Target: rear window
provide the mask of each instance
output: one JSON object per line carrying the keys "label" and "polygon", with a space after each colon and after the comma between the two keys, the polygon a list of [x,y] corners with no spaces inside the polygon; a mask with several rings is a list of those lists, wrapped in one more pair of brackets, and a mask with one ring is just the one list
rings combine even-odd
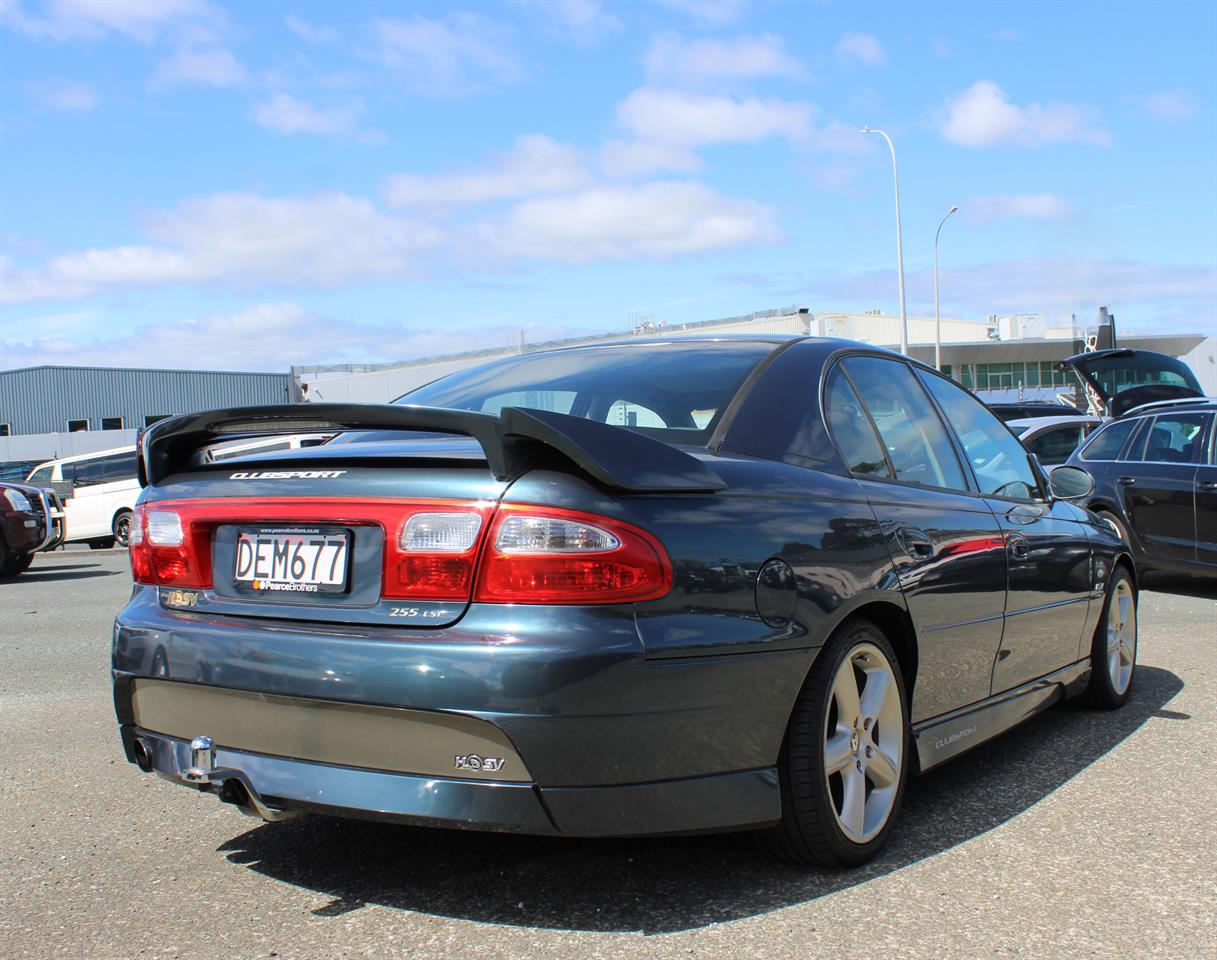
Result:
{"label": "rear window", "polygon": [[723,341],[580,348],[521,356],[452,374],[403,396],[397,402],[498,414],[505,406],[552,411],[625,427],[673,443],[705,445],[729,403],[755,367],[777,348],[771,342]]}
{"label": "rear window", "polygon": [[1097,381],[1104,393],[1113,396],[1128,390],[1155,384],[1186,388],[1201,396],[1203,392],[1194,374],[1183,361],[1155,353],[1144,352],[1131,355],[1116,355],[1093,359],[1088,358],[1083,361],[1089,375]]}

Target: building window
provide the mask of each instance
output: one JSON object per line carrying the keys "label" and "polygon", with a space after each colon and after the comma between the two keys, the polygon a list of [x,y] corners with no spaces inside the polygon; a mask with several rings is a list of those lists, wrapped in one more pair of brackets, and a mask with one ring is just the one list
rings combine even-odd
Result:
{"label": "building window", "polygon": [[171,415],[149,415],[144,418],[144,427],[150,426],[162,420],[166,419]]}
{"label": "building window", "polygon": [[0,437],[6,437],[11,436],[11,425],[8,423],[0,423]]}
{"label": "building window", "polygon": [[124,426],[123,418],[121,416],[117,417],[105,417],[101,418],[101,430],[121,430]]}
{"label": "building window", "polygon": [[89,430],[89,423],[87,419],[69,419],[67,422],[67,432],[81,432]]}

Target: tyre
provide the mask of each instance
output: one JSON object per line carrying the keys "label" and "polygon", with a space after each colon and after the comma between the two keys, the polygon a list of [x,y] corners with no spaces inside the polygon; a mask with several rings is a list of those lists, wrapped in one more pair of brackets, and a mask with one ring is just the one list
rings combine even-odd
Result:
{"label": "tyre", "polygon": [[129,546],[132,512],[128,510],[121,510],[114,518],[112,522],[112,532],[114,536],[114,543],[126,550]]}
{"label": "tyre", "polygon": [[15,577],[29,568],[33,560],[33,553],[15,553],[8,549],[4,541],[0,538],[0,578],[6,578]]}
{"label": "tyre", "polygon": [[899,812],[909,768],[908,698],[898,661],[886,636],[871,622],[858,619],[840,629],[819,654],[795,704],[778,761],[783,810],[780,824],[757,837],[766,850],[785,861],[834,868],[857,866],[873,858],[885,843]]}
{"label": "tyre", "polygon": [[1104,601],[1104,608],[1092,642],[1090,680],[1086,695],[1091,705],[1103,709],[1113,709],[1123,706],[1130,694],[1135,673],[1138,635],[1137,628],[1137,594],[1129,572],[1123,567],[1118,567],[1111,578]]}

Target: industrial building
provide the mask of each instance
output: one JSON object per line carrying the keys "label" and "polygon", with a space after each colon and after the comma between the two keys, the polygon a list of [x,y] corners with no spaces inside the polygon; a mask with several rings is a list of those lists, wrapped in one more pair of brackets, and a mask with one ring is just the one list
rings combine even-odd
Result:
{"label": "industrial building", "polygon": [[221,407],[288,402],[294,398],[292,379],[288,373],[262,373],[55,366],[42,366],[0,371],[0,462],[39,460],[118,447],[134,443],[138,429],[167,416]]}
{"label": "industrial building", "polygon": [[[678,325],[642,321],[632,329],[590,337],[465,352],[403,363],[293,367],[292,376],[302,400],[386,403],[421,385],[456,371],[518,353],[635,337],[724,336],[746,334],[840,337],[897,349],[900,341],[900,317],[874,311],[865,313],[813,312],[797,305],[735,317]],[[1036,314],[994,317],[978,321],[941,318],[941,369],[986,400],[1056,399],[1061,395],[1081,397],[1074,376],[1054,370],[1055,362],[1085,349],[1088,337],[1097,338],[1099,346],[1109,346],[1115,319],[1103,309],[1089,328],[1070,316],[1053,323]],[[1199,334],[1145,335],[1119,332],[1118,346],[1150,350],[1181,358],[1193,368],[1207,393],[1217,396],[1217,339]],[[934,365],[937,323],[933,317],[908,317],[909,354]]]}

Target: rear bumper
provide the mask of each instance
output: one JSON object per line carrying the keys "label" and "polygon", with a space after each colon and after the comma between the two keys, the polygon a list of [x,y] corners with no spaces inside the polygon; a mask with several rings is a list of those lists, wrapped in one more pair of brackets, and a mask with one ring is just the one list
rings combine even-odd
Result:
{"label": "rear bumper", "polygon": [[[647,660],[629,608],[525,608],[476,604],[452,627],[424,631],[187,614],[162,608],[155,589],[139,587],[115,625],[113,656],[116,710],[128,759],[136,763],[135,738],[149,742],[150,768],[179,781],[189,765],[189,738],[212,736],[219,751],[215,766],[235,772],[217,780],[236,779],[269,809],[312,810],[447,826],[578,836],[641,835],[757,827],[781,818],[775,763],[791,705],[815,653],[811,650]],[[139,688],[168,688],[169,713],[139,715]],[[187,709],[202,690],[239,702],[240,722],[226,711]],[[481,764],[492,749],[503,765]],[[457,759],[477,753],[473,768]],[[411,745],[401,756],[392,752],[397,743]]]}
{"label": "rear bumper", "polygon": [[274,821],[305,813],[320,813],[426,826],[573,837],[633,836],[725,830],[767,826],[780,818],[780,798],[776,769],[767,769],[663,782],[606,787],[542,789],[531,783],[458,780],[346,767],[220,748],[215,749],[214,765],[202,771],[194,767],[190,742],[125,725],[120,729],[129,761],[180,785],[215,794],[251,815]]}

